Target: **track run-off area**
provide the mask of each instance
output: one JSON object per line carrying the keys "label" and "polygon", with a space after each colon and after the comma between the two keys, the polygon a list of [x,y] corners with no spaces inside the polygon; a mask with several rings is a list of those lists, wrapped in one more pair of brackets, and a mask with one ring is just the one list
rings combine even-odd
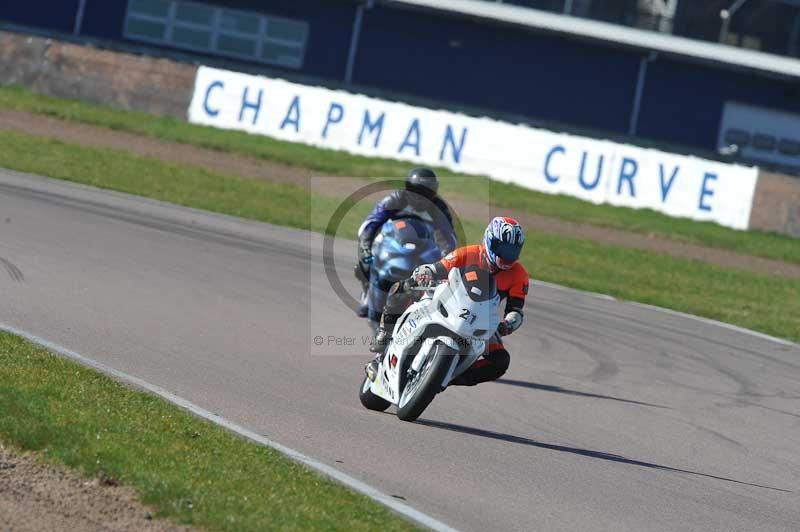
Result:
{"label": "track run-off area", "polygon": [[[313,458],[460,530],[781,530],[800,530],[800,346],[701,320],[541,283],[532,285],[523,328],[506,341],[513,356],[510,370],[500,381],[471,388],[453,388],[438,396],[416,424],[402,423],[392,414],[365,411],[356,396],[369,353],[362,341],[369,329],[344,306],[312,260],[321,243],[320,235],[193,210],[121,194],[10,172],[0,172],[0,321],[169,392],[246,429]],[[356,290],[352,276],[353,242],[338,242],[335,262],[347,287]],[[355,343],[322,356],[312,347],[314,336],[354,337]]]}

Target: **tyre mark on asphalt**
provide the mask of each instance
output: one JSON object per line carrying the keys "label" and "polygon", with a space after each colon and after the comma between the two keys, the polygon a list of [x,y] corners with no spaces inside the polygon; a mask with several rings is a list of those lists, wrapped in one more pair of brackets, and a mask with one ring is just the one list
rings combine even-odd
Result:
{"label": "tyre mark on asphalt", "polygon": [[[600,314],[598,310],[593,311],[579,305],[563,302],[558,302],[559,312],[567,314],[562,308],[566,307],[574,309],[596,316],[600,315],[604,318],[614,318],[618,323],[637,326],[637,330],[643,337],[654,336],[663,341],[674,342],[679,339],[706,342],[717,348],[726,348],[738,354],[745,353],[754,357],[785,366],[791,369],[800,369],[800,365],[794,364],[786,360],[757,351],[739,344],[734,344],[718,338],[711,338],[706,335],[663,323],[655,324],[644,319],[631,316],[615,311],[611,308],[604,308]],[[584,319],[582,315],[568,314],[577,319]],[[784,346],[793,349],[796,345]],[[597,323],[601,323],[598,318]]]}
{"label": "tyre mark on asphalt", "polygon": [[674,467],[646,461],[633,459],[617,454],[585,448],[573,447],[541,441],[526,437],[504,433],[442,421],[420,418],[415,423],[419,425],[516,444],[581,456],[593,459],[602,460],[668,472],[685,474],[785,493],[793,493],[792,490],[745,481],[718,475]]}
{"label": "tyre mark on asphalt", "polygon": [[702,425],[693,423],[688,421],[680,420],[687,425],[692,427],[700,431],[704,432],[740,448],[746,448],[743,444],[736,440],[718,431],[709,428]]}
{"label": "tyre mark on asphalt", "polygon": [[[738,386],[738,392],[733,394],[734,397],[760,397],[773,395],[756,392],[758,386],[750,382],[744,382],[742,375],[732,375],[730,371],[718,362],[710,364],[695,357],[703,352],[697,345],[690,344],[692,340],[705,342],[717,348],[724,347],[729,348],[729,355],[743,359],[752,358],[769,361],[795,370],[799,367],[789,361],[740,346],[733,346],[725,342],[708,338],[662,324],[656,327],[647,322],[608,310],[604,311],[601,316],[593,315],[576,305],[564,304],[560,310],[561,316],[566,315],[577,320],[581,319],[602,325],[592,329],[601,331],[610,326],[603,319],[616,321],[610,328],[619,334],[612,339],[619,344],[625,344],[621,337],[625,332],[640,337],[646,337],[670,345],[671,354],[680,358],[688,358],[734,380]],[[709,394],[710,390],[689,386],[674,379],[667,379],[670,384]],[[660,353],[661,364],[670,364],[674,367],[674,361],[665,361],[664,353]],[[730,392],[715,395],[730,397]],[[564,307],[572,309],[578,312],[565,311]],[[600,336],[592,332],[598,342]],[[574,331],[573,337],[582,333]],[[585,312],[587,316],[581,316]]]}
{"label": "tyre mark on asphalt", "polygon": [[572,346],[589,357],[595,365],[594,369],[586,378],[593,382],[600,382],[608,379],[619,373],[618,365],[608,356],[595,348],[588,342],[581,341],[574,336],[561,335],[550,329],[548,335],[557,340],[565,344]]}
{"label": "tyre mark on asphalt", "polygon": [[[665,335],[653,330],[648,333],[652,338],[665,342],[672,341],[672,346],[669,352],[663,349],[659,353],[659,359],[658,366],[667,367],[672,371],[675,367],[675,359],[679,358],[710,370],[734,382],[738,389],[735,393],[728,392],[714,395],[741,397],[769,398],[795,399],[799,398],[796,394],[780,391],[773,393],[764,393],[756,390],[763,388],[765,384],[755,382],[743,374],[732,369],[729,364],[724,363],[726,359],[718,355],[710,356],[688,344],[685,339],[673,338],[669,335]],[[668,381],[673,385],[707,393],[714,393],[707,389],[689,386],[675,379],[669,378]],[[726,354],[730,357],[748,358],[752,356],[749,351],[742,349],[743,353],[732,349]]]}
{"label": "tyre mark on asphalt", "polygon": [[116,220],[201,241],[206,241],[259,253],[278,253],[308,260],[309,256],[308,246],[303,242],[295,245],[258,239],[233,233],[226,230],[207,227],[196,227],[191,224],[161,217],[155,214],[144,216],[137,212],[117,207],[112,207],[92,201],[55,195],[50,193],[7,184],[0,184],[0,190],[5,194],[43,202],[50,205],[73,209]]}
{"label": "tyre mark on asphalt", "polygon": [[[696,387],[672,378],[667,378],[668,382],[674,386],[716,396],[735,399],[738,404],[742,397],[778,397],[786,399],[796,399],[796,395],[784,392],[770,393],[761,393],[757,391],[760,385],[732,370],[720,360],[708,357],[696,348],[689,344],[688,340],[669,331],[662,331],[656,328],[642,329],[653,339],[670,345],[669,351],[661,346],[656,353],[656,365],[671,370],[675,369],[675,359],[681,359],[709,369],[715,373],[725,377],[735,383],[736,391],[730,392],[715,392],[703,387]],[[562,320],[552,320],[553,327],[547,327],[547,333],[553,337],[580,349],[594,359],[591,354],[595,350],[590,347],[609,342],[635,350],[643,349],[640,339],[636,344],[636,334],[642,334],[637,324],[627,328],[622,326],[631,323],[620,323],[611,329],[617,333],[612,336],[599,331],[605,330],[602,318],[590,315],[582,316],[562,309]],[[579,328],[573,329],[570,334],[572,342],[554,333],[556,326],[563,325],[563,315],[601,325],[593,329],[583,330]],[[595,370],[587,377],[591,380],[598,380],[598,371],[601,381],[608,377],[608,368],[597,360],[593,360],[596,365]],[[748,350],[743,353],[732,351],[729,355],[745,358],[754,354]],[[537,318],[539,322],[548,323],[549,315],[545,314]],[[791,415],[797,415],[783,411],[779,412]],[[747,403],[756,406],[762,406],[755,403]]]}
{"label": "tyre mark on asphalt", "polygon": [[2,263],[6,271],[11,279],[16,282],[24,282],[24,275],[20,269],[16,265],[0,256],[0,263]]}
{"label": "tyre mark on asphalt", "polygon": [[671,409],[671,407],[646,402],[606,395],[569,389],[559,386],[504,378],[500,378],[493,382],[501,384],[567,395],[596,399],[600,399],[611,400],[635,405],[646,406],[665,409]]}
{"label": "tyre mark on asphalt", "polygon": [[724,407],[729,406],[742,406],[740,405],[752,406],[765,409],[771,411],[795,417],[800,418],[800,414],[794,413],[788,411],[767,406],[756,403],[749,402],[741,400],[736,400],[731,403],[724,405],[719,405]]}

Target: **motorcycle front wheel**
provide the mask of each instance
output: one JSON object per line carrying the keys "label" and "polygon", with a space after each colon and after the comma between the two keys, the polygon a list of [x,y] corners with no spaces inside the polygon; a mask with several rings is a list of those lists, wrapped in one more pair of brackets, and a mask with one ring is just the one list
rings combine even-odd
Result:
{"label": "motorcycle front wheel", "polygon": [[384,411],[390,406],[390,402],[372,393],[370,387],[372,382],[365,376],[360,387],[359,398],[363,406],[368,409],[376,411]]}
{"label": "motorcycle front wheel", "polygon": [[404,421],[414,421],[421,415],[441,389],[441,385],[449,370],[452,359],[458,352],[441,343],[438,343],[433,347],[434,351],[420,370],[413,378],[407,382],[400,396],[397,413],[398,418]]}

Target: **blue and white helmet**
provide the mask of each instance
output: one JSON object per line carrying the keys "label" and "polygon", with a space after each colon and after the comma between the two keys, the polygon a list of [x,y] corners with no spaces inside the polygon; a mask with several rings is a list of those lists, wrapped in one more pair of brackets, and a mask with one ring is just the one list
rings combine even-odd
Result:
{"label": "blue and white helmet", "polygon": [[485,232],[483,246],[490,266],[500,270],[510,270],[519,257],[525,240],[523,228],[515,219],[508,217],[494,217],[488,226]]}

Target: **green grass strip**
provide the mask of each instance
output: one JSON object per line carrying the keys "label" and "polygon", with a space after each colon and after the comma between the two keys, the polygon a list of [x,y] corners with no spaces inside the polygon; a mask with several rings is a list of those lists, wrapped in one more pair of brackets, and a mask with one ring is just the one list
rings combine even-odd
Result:
{"label": "green grass strip", "polygon": [[380,505],[337,484],[280,455],[277,451],[245,440],[209,422],[200,419],[150,394],[139,392],[8,333],[0,332],[0,439],[24,450],[38,451],[45,460],[77,469],[87,476],[109,476],[138,491],[143,502],[156,508],[158,516],[211,530],[312,530],[414,530],[413,526]]}
{"label": "green grass strip", "polygon": [[[407,171],[410,163],[386,159],[369,158],[346,153],[277,140],[262,136],[190,124],[178,119],[115,109],[72,100],[41,96],[17,87],[0,88],[0,109],[12,109],[53,116],[61,119],[92,124],[139,134],[156,138],[241,154],[314,170],[326,174],[370,178],[403,176]],[[539,214],[574,222],[655,235],[686,242],[800,264],[800,242],[785,235],[755,231],[736,231],[713,223],[674,218],[653,211],[594,204],[566,196],[554,196],[494,181],[477,182],[473,190],[465,190],[461,181],[449,184],[444,179],[443,192],[534,214]],[[443,175],[454,175],[452,171],[442,170]],[[489,198],[485,197],[488,185]]]}
{"label": "green grass strip", "polygon": [[[800,338],[800,281],[724,268],[672,256],[539,233],[533,228],[529,228],[522,259],[531,274],[535,278],[581,289],[599,292],[716,319],[796,341]],[[117,151],[82,147],[22,134],[0,131],[0,166],[139,195],[192,207],[288,226],[322,232],[340,201],[336,198],[317,195],[293,186],[256,181],[219,174],[195,167],[170,164]],[[359,224],[371,206],[361,202],[351,210],[340,229],[339,236],[353,239]],[[485,224],[485,220],[463,220],[468,240],[477,241]]]}

